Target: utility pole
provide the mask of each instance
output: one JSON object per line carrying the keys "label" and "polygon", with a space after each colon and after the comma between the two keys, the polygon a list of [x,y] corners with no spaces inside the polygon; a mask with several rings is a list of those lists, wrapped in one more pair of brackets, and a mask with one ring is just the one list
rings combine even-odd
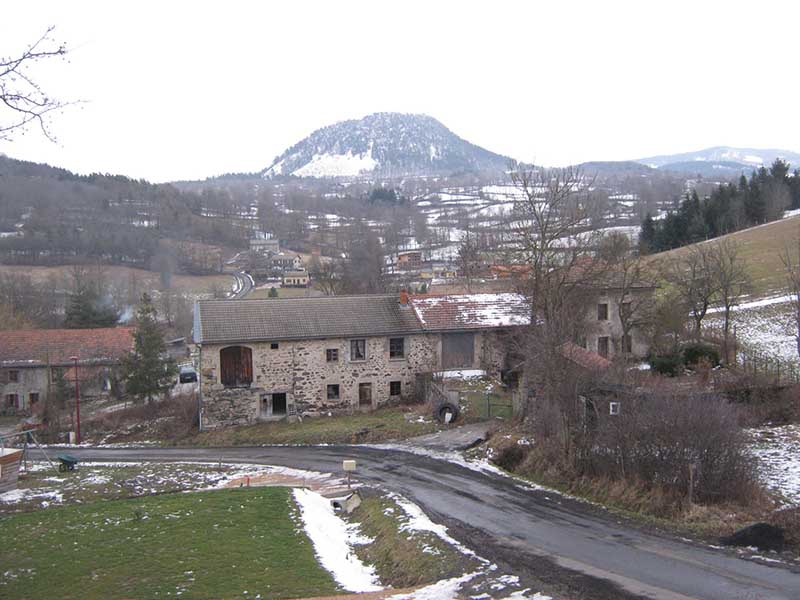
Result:
{"label": "utility pole", "polygon": [[76,408],[76,444],[80,445],[81,441],[80,416],[80,391],[78,367],[78,356],[72,356],[71,359],[74,363],[75,379]]}

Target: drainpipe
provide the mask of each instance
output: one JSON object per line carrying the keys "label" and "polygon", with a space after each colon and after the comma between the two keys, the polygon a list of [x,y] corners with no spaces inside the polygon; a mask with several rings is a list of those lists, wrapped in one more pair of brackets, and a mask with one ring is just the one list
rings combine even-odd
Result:
{"label": "drainpipe", "polygon": [[200,344],[198,354],[198,366],[197,370],[198,382],[198,430],[203,432],[203,397],[202,364],[202,344]]}

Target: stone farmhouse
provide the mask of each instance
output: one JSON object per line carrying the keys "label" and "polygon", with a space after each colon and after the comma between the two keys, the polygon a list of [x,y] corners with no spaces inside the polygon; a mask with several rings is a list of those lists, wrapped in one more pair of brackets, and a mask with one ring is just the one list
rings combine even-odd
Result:
{"label": "stone farmhouse", "polygon": [[82,397],[90,398],[110,393],[123,357],[134,348],[133,328],[120,328],[0,331],[0,413],[23,414],[30,412],[38,403],[45,401],[61,376],[71,390],[74,386],[76,377],[74,356],[78,358],[77,376],[79,381]]}

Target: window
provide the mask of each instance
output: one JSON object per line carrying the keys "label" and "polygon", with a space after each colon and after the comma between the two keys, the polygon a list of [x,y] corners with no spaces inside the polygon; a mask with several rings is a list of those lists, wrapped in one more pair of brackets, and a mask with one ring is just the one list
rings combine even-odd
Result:
{"label": "window", "polygon": [[577,341],[577,345],[584,349],[587,349],[587,338],[584,336],[580,336]]}
{"label": "window", "polygon": [[18,394],[7,394],[5,398],[6,402],[5,403],[6,408],[18,408]]}
{"label": "window", "polygon": [[279,343],[274,342],[270,344],[270,349],[275,350],[279,349]]}
{"label": "window", "polygon": [[59,379],[65,378],[66,373],[66,369],[62,367],[51,367],[51,383],[58,383]]}
{"label": "window", "polygon": [[220,369],[221,375],[220,379],[222,384],[228,387],[248,387],[252,382],[252,353],[250,348],[238,346],[223,348],[220,352]]}
{"label": "window", "polygon": [[29,394],[29,403],[31,406],[39,402],[39,393],[37,392],[33,392]]}
{"label": "window", "polygon": [[338,362],[338,349],[326,349],[326,361],[329,362]]}
{"label": "window", "polygon": [[350,341],[350,361],[361,361],[366,360],[366,339],[355,339]]}
{"label": "window", "polygon": [[597,317],[599,321],[604,321],[608,320],[608,303],[599,303],[597,306]]}
{"label": "window", "polygon": [[631,316],[632,314],[632,310],[631,303],[630,301],[626,301],[621,303],[620,308],[621,314],[626,318]]}
{"label": "window", "polygon": [[11,383],[19,382],[19,371],[17,370],[9,370],[8,373],[8,381]]}
{"label": "window", "polygon": [[630,335],[626,334],[622,336],[622,348],[623,352],[628,354],[632,353],[632,339]]}
{"label": "window", "polygon": [[337,384],[327,384],[327,400],[340,400],[340,386]]}
{"label": "window", "polygon": [[597,344],[597,352],[599,355],[607,358],[609,354],[609,339],[606,335],[602,337],[598,337]]}
{"label": "window", "polygon": [[389,353],[390,357],[395,359],[400,358],[404,358],[404,338],[390,338],[389,343]]}
{"label": "window", "polygon": [[400,396],[402,387],[401,385],[401,381],[390,381],[390,396]]}
{"label": "window", "polygon": [[359,406],[372,406],[372,383],[359,383]]}
{"label": "window", "polygon": [[620,413],[621,407],[621,403],[619,402],[610,402],[609,405],[609,414],[612,415],[619,415]]}

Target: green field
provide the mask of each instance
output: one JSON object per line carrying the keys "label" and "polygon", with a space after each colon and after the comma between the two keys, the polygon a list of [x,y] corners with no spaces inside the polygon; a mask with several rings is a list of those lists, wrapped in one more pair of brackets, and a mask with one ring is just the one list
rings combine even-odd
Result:
{"label": "green field", "polygon": [[333,417],[322,416],[305,419],[301,422],[289,423],[285,422],[265,423],[250,426],[232,427],[200,433],[192,438],[180,440],[180,444],[207,446],[250,445],[272,444],[371,443],[400,440],[437,431],[437,425],[429,414],[421,420],[419,414],[406,412],[400,408],[385,408],[374,411]]}
{"label": "green field", "polygon": [[338,588],[330,575],[317,564],[312,544],[300,527],[298,511],[288,489],[267,487],[153,496],[126,500],[105,501],[27,513],[0,518],[0,597],[7,600],[37,598],[59,599],[156,598],[292,598],[334,594]]}
{"label": "green field", "polygon": [[[781,256],[787,247],[792,249],[793,255],[797,260],[797,240],[800,235],[800,215],[740,231],[717,239],[731,239],[741,245],[740,255],[746,262],[753,286],[752,297],[759,297],[782,293],[786,288],[785,274]],[[692,246],[687,246],[677,249],[649,256],[649,264],[657,266],[686,254]]]}

